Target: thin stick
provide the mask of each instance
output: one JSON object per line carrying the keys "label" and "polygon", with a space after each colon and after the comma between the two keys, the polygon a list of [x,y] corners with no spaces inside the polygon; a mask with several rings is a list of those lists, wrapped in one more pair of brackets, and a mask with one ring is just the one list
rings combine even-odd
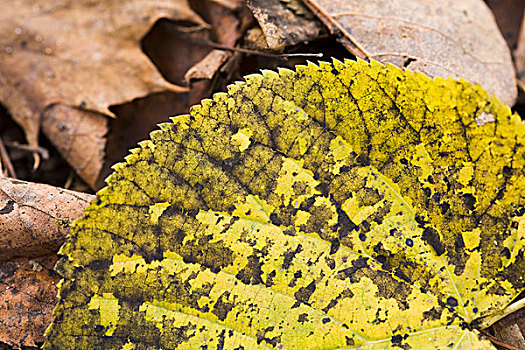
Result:
{"label": "thin stick", "polygon": [[2,162],[5,165],[7,172],[8,175],[13,178],[16,179],[17,177],[16,173],[12,164],[8,153],[5,147],[1,137],[0,138],[0,154]]}
{"label": "thin stick", "polygon": [[523,350],[521,349],[505,343],[499,340],[484,330],[479,330],[480,332],[481,333],[488,338],[493,343],[497,345],[505,348],[511,350]]}
{"label": "thin stick", "polygon": [[202,45],[203,45],[218,49],[249,54],[262,56],[264,57],[277,58],[300,57],[323,57],[323,53],[302,53],[280,54],[273,54],[260,51],[228,46],[217,43],[210,41],[201,39],[191,38],[190,40]]}
{"label": "thin stick", "polygon": [[7,147],[30,152],[39,153],[42,157],[45,160],[49,159],[49,151],[45,148],[38,146],[33,146],[25,144],[21,144],[16,142],[6,142]]}

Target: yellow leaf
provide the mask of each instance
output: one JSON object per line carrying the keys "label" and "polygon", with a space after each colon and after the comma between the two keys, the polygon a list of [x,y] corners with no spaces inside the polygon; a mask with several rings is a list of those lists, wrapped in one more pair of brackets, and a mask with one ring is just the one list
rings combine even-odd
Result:
{"label": "yellow leaf", "polygon": [[[86,211],[85,217],[76,221],[57,270],[64,276],[54,322],[47,331],[46,349],[199,349],[386,349],[395,347],[418,349],[492,349],[491,343],[480,338],[478,330],[522,305],[523,301],[508,306],[524,288],[525,202],[525,125],[495,98],[490,98],[482,88],[464,81],[437,79],[373,62],[334,61],[254,75],[194,107],[188,116],[176,117],[151,134],[151,141],[140,143],[107,180],[108,185]],[[478,122],[485,114],[494,117],[483,123]]]}

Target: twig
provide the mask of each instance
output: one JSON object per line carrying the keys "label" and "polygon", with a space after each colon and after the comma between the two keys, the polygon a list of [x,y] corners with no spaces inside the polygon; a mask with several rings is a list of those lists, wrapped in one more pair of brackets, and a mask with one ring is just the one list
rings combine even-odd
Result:
{"label": "twig", "polygon": [[2,164],[4,164],[6,168],[7,174],[11,177],[15,179],[17,178],[17,176],[11,161],[8,153],[5,147],[1,137],[0,138],[0,153]]}
{"label": "twig", "polygon": [[274,54],[260,51],[228,46],[217,43],[207,40],[200,39],[194,38],[189,39],[195,43],[203,45],[222,50],[245,53],[248,54],[257,55],[265,57],[276,58],[301,57],[323,57],[323,53],[302,53],[280,54]]}
{"label": "twig", "polygon": [[21,144],[16,142],[7,142],[5,143],[7,147],[30,152],[39,153],[42,157],[45,160],[49,159],[49,151],[45,148],[38,146],[33,146],[25,144]]}
{"label": "twig", "polygon": [[499,340],[486,331],[484,330],[479,330],[480,332],[481,333],[488,338],[493,343],[497,345],[505,348],[511,350],[523,350],[511,345],[505,343]]}

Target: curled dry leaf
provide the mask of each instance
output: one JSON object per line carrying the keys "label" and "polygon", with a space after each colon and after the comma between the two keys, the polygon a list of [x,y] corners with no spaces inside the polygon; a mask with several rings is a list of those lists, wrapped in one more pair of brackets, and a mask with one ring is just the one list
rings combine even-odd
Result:
{"label": "curled dry leaf", "polygon": [[57,300],[57,284],[60,277],[53,271],[53,267],[58,257],[54,254],[37,258],[20,258],[0,263],[0,342],[6,343],[16,348],[23,346],[35,346],[44,341],[43,335],[46,328],[52,320],[52,312]]}
{"label": "curled dry leaf", "polygon": [[47,138],[55,145],[64,158],[81,178],[92,188],[96,188],[97,179],[103,166],[106,141],[105,135],[108,129],[108,119],[105,115],[95,112],[81,110],[64,105],[56,104],[45,110],[42,117],[42,129]]}
{"label": "curled dry leaf", "polygon": [[84,209],[94,197],[93,195],[71,191],[43,184],[32,183],[8,178],[0,177],[0,261],[7,260],[20,256],[31,257],[54,253],[63,242],[66,235],[69,230],[69,223],[83,214]]}
{"label": "curled dry leaf", "polygon": [[277,51],[282,52],[286,46],[292,46],[307,41],[316,39],[326,32],[321,22],[311,17],[311,13],[298,1],[260,0],[249,0],[248,5],[263,31],[268,48]]}
{"label": "curled dry leaf", "polygon": [[51,1],[18,0],[0,2],[0,100],[10,111],[13,117],[22,127],[30,144],[36,145],[41,112],[50,104],[58,103],[111,115],[107,107],[156,91],[175,89],[173,85],[165,81],[155,67],[141,51],[138,42],[156,20],[163,17],[203,24],[202,19],[192,11],[186,1],[146,0],[116,1],[67,0]]}
{"label": "curled dry leaf", "polygon": [[505,104],[513,105],[517,94],[515,74],[509,50],[488,7],[481,0],[409,1],[373,0],[369,1],[349,0],[304,0],[316,12],[333,33],[342,33],[341,40],[351,53],[359,57],[393,63],[399,67],[407,67],[412,70],[418,70],[430,76],[462,78],[484,86],[488,92],[494,94]]}

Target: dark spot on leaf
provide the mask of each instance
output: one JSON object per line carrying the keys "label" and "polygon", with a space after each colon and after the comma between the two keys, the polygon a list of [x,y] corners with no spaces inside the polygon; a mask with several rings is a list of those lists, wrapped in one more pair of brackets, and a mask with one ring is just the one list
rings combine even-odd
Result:
{"label": "dark spot on leaf", "polygon": [[367,238],[365,234],[361,233],[359,235],[359,239],[364,242],[366,239]]}
{"label": "dark spot on leaf", "polygon": [[413,240],[409,238],[407,238],[406,241],[407,246],[412,247],[413,245]]}
{"label": "dark spot on leaf", "polygon": [[217,300],[214,305],[213,308],[212,313],[216,315],[219,319],[219,320],[224,321],[226,318],[228,314],[233,308],[236,304],[233,302],[228,302],[224,300],[227,300],[230,294],[229,292],[224,292]]}
{"label": "dark spot on leaf", "polygon": [[437,320],[441,318],[442,313],[443,309],[442,308],[436,309],[436,307],[432,307],[430,310],[423,312],[423,319]]}
{"label": "dark spot on leaf", "polygon": [[281,336],[276,336],[272,338],[270,338],[266,337],[266,333],[270,332],[274,330],[274,326],[270,326],[266,328],[258,330],[256,335],[257,339],[257,343],[259,344],[264,341],[265,342],[275,347],[281,342]]}
{"label": "dark spot on leaf", "polygon": [[267,287],[271,287],[273,284],[273,279],[276,275],[276,271],[274,270],[271,271],[271,272],[267,274],[267,279],[265,283],[265,284]]}
{"label": "dark spot on leaf", "polygon": [[458,306],[458,300],[451,296],[449,296],[446,301],[447,305],[452,306],[450,307],[454,307]]}
{"label": "dark spot on leaf", "polygon": [[236,276],[239,280],[246,284],[259,284],[263,282],[262,279],[263,272],[262,269],[262,263],[260,260],[259,255],[261,252],[257,250],[254,250],[254,253],[248,257],[248,262],[243,269],[238,272]]}
{"label": "dark spot on leaf", "polygon": [[87,265],[87,267],[96,271],[106,270],[107,269],[112,265],[112,261],[108,259],[104,259],[102,260],[95,260],[91,262]]}
{"label": "dark spot on leaf", "polygon": [[341,239],[349,235],[352,231],[356,230],[357,226],[354,222],[352,222],[348,216],[345,211],[338,207],[336,210],[337,210],[338,218],[338,222],[336,226],[336,230],[337,228],[339,232],[339,238]]}
{"label": "dark spot on leaf", "polygon": [[437,231],[431,227],[427,227],[423,232],[422,237],[423,240],[429,244],[433,248],[437,255],[438,256],[442,255],[445,251],[439,235]]}
{"label": "dark spot on leaf", "polygon": [[463,194],[462,198],[464,203],[467,208],[468,209],[472,211],[475,209],[476,200],[474,196],[471,194],[470,194],[466,193],[468,194]]}
{"label": "dark spot on leaf", "polygon": [[449,210],[450,206],[450,204],[446,202],[444,202],[439,205],[441,210],[441,214],[445,215],[444,214]]}
{"label": "dark spot on leaf", "polygon": [[401,343],[403,339],[402,335],[394,335],[396,336],[392,336],[391,341],[394,344],[399,344]]}
{"label": "dark spot on leaf", "polygon": [[283,233],[286,235],[292,236],[296,236],[296,235],[295,231],[294,231],[290,229],[286,229],[288,230],[284,230]]}
{"label": "dark spot on leaf", "polygon": [[308,315],[307,313],[303,313],[299,315],[298,320],[299,323],[303,324],[308,321]]}
{"label": "dark spot on leaf", "polygon": [[288,269],[291,264],[292,261],[296,254],[300,253],[302,250],[302,246],[300,243],[296,248],[295,250],[290,250],[292,249],[287,250],[283,255],[284,259],[283,258],[283,263],[282,268],[284,269]]}
{"label": "dark spot on leaf", "polygon": [[14,206],[15,202],[12,200],[8,200],[8,201],[5,206],[1,209],[0,210],[0,215],[3,215],[8,214],[14,210]]}
{"label": "dark spot on leaf", "polygon": [[329,195],[329,187],[327,183],[322,182],[317,185],[315,189],[319,191],[323,196],[328,197]]}
{"label": "dark spot on leaf", "polygon": [[335,267],[335,260],[329,257],[326,257],[325,259],[328,267],[333,270]]}
{"label": "dark spot on leaf", "polygon": [[295,299],[305,304],[308,304],[308,301],[311,295],[312,295],[316,288],[315,281],[312,281],[310,284],[305,287],[302,287],[297,291],[294,294]]}
{"label": "dark spot on leaf", "polygon": [[270,215],[270,219],[273,225],[280,226],[282,223],[282,221],[281,221],[276,213],[271,213]]}
{"label": "dark spot on leaf", "polygon": [[340,247],[340,243],[339,239],[334,239],[333,241],[332,239],[330,250],[330,255],[334,254],[338,251]]}
{"label": "dark spot on leaf", "polygon": [[323,318],[322,321],[323,324],[325,324],[331,321],[331,319],[329,318]]}

